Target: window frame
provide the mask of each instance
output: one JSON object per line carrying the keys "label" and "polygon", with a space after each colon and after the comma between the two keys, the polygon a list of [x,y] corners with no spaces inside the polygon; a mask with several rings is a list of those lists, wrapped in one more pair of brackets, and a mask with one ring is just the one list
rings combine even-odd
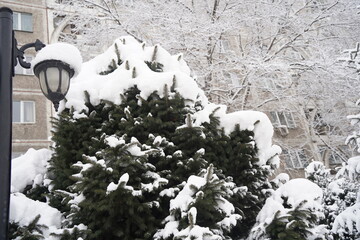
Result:
{"label": "window frame", "polygon": [[[306,167],[309,163],[306,159],[306,154],[304,150],[302,149],[298,150],[296,150],[290,151],[284,150],[283,153],[285,156],[285,164],[287,169],[302,169]],[[288,162],[290,162],[292,166],[289,166]]]}
{"label": "window frame", "polygon": [[271,121],[274,127],[277,128],[282,127],[280,126],[285,126],[290,129],[293,129],[297,127],[292,112],[288,111],[270,111]]}
{"label": "window frame", "polygon": [[235,72],[232,71],[222,70],[221,75],[222,73],[223,78],[227,80],[230,80],[233,86],[236,87],[240,87],[241,85],[239,79],[240,81],[240,79],[239,75]]}
{"label": "window frame", "polygon": [[[29,100],[13,100],[13,105],[15,101],[20,103],[20,121],[16,122],[15,120],[14,122],[14,116],[12,119],[12,123],[17,124],[35,124],[36,122],[36,112],[35,101]],[[32,109],[33,121],[25,121],[25,109],[24,107],[25,103],[32,103]],[[13,110],[13,115],[14,113],[14,108]]]}
{"label": "window frame", "polygon": [[230,48],[230,44],[229,40],[225,39],[219,39],[218,42],[219,53],[223,54],[228,52]]}
{"label": "window frame", "polygon": [[[326,146],[322,145],[320,145],[319,147],[318,145],[319,152],[323,161],[325,161],[327,160],[330,166],[342,165],[343,161],[341,157],[342,151],[347,151],[347,147],[346,145],[338,146],[341,150],[336,149],[336,151],[333,150]],[[346,156],[346,154],[343,155]],[[339,153],[340,152],[340,155]]]}
{"label": "window frame", "polygon": [[[16,20],[17,25],[17,29],[13,24],[13,28],[15,31],[30,32],[30,33],[33,32],[33,15],[32,13],[24,12],[20,12],[14,11],[13,14],[13,20],[14,24]],[[30,15],[31,17],[31,29],[29,30],[23,28],[22,20],[23,16],[24,15]]]}

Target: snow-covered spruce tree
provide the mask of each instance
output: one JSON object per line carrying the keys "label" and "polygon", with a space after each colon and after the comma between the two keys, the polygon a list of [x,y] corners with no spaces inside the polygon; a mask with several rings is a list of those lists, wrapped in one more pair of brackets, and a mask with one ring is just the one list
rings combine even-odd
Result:
{"label": "snow-covered spruce tree", "polygon": [[[264,203],[264,194],[270,187],[267,178],[271,170],[278,164],[280,148],[271,144],[273,129],[269,120],[263,112],[245,111],[227,114],[225,106],[210,104],[191,76],[190,71],[181,55],[172,56],[159,46],[147,47],[130,37],[125,37],[118,40],[103,54],[84,64],[80,73],[73,81],[65,101],[60,104],[60,113],[54,121],[54,154],[50,160],[47,184],[49,193],[46,201],[59,216],[61,211],[62,220],[57,219],[53,226],[42,232],[46,239],[145,239],[153,239],[163,229],[170,230],[181,239],[193,239],[197,231],[189,231],[195,225],[209,233],[196,239],[214,239],[207,236],[236,239],[247,234],[254,219]],[[205,184],[194,191],[196,199],[185,212],[186,216],[174,216],[179,225],[169,225],[169,218],[178,211],[171,204],[193,184],[193,179],[206,179]]]}
{"label": "snow-covered spruce tree", "polygon": [[235,213],[235,207],[227,200],[239,192],[246,192],[246,189],[235,188],[236,185],[229,179],[219,179],[214,172],[214,168],[211,163],[205,172],[204,170],[199,176],[190,176],[185,185],[175,198],[170,201],[170,214],[165,220],[165,227],[159,230],[155,235],[155,239],[225,239],[229,239],[229,234],[232,228],[241,217],[240,215]]}

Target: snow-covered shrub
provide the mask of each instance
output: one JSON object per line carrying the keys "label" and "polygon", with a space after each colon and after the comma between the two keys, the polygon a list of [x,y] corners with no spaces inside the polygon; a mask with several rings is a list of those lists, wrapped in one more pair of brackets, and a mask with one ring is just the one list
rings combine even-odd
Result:
{"label": "snow-covered shrub", "polygon": [[359,209],[360,197],[359,167],[360,157],[352,157],[348,161],[338,172],[335,180],[328,185],[325,201],[325,211],[327,223],[332,233],[334,239],[359,239],[360,235],[360,213]]}
{"label": "snow-covered shrub", "polygon": [[326,169],[325,165],[321,162],[316,161],[312,161],[304,170],[305,170],[305,177],[311,181],[315,183],[322,188],[325,188],[328,184],[329,183],[330,169]]}
{"label": "snow-covered shrub", "polygon": [[342,211],[335,219],[332,229],[332,231],[334,239],[342,239],[347,240],[360,239],[360,201],[358,201],[358,202]]}
{"label": "snow-covered shrub", "polygon": [[327,232],[322,228],[318,227],[320,219],[324,218],[323,209],[321,202],[323,193],[320,187],[306,179],[293,179],[281,186],[267,199],[265,204],[257,216],[257,221],[255,225],[252,229],[248,239],[260,240],[261,239],[313,239],[314,236],[319,237]]}

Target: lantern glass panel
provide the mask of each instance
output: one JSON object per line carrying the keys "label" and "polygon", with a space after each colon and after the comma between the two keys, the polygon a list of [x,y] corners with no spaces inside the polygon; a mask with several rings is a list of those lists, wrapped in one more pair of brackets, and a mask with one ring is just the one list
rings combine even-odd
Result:
{"label": "lantern glass panel", "polygon": [[48,91],[46,83],[45,75],[44,71],[41,71],[39,75],[40,85],[40,86],[42,90],[45,95],[48,95]]}
{"label": "lantern glass panel", "polygon": [[69,74],[66,70],[62,69],[61,76],[62,77],[61,82],[61,93],[66,94],[69,86],[70,79]]}
{"label": "lantern glass panel", "polygon": [[49,67],[46,71],[47,79],[49,88],[51,92],[57,92],[57,91],[59,88],[59,84],[60,78],[59,69],[56,67]]}

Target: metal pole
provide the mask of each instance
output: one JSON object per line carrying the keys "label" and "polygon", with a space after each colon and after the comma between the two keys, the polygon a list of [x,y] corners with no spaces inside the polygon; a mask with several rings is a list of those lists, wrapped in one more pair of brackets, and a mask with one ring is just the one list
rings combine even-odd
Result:
{"label": "metal pole", "polygon": [[4,7],[0,8],[0,137],[1,135],[0,144],[0,240],[8,240],[9,211],[10,195],[11,173],[11,155],[12,133],[12,85],[13,63],[13,13],[11,9]]}

